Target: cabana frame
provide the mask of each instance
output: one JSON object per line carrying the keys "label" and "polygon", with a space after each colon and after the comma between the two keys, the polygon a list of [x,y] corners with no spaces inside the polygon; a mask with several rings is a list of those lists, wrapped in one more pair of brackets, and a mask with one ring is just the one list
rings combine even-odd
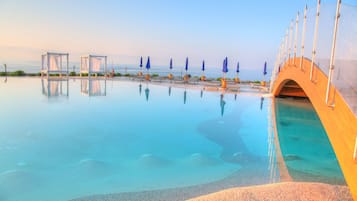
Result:
{"label": "cabana frame", "polygon": [[[91,55],[81,56],[80,71],[80,77],[82,77],[82,74],[87,73],[89,78],[92,74],[96,74],[94,75],[97,76],[97,74],[101,73],[105,75],[107,74],[107,56]],[[103,62],[103,58],[104,60],[104,65]]]}
{"label": "cabana frame", "polygon": [[43,54],[41,56],[42,65],[41,66],[41,76],[42,78],[45,74],[49,79],[50,74],[59,74],[60,78],[64,73],[68,78],[69,74],[69,54],[67,53],[61,53],[47,52]]}

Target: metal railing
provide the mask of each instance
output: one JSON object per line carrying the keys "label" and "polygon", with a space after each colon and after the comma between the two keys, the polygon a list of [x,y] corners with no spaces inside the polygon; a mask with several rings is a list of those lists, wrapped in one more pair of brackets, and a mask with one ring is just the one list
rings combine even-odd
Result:
{"label": "metal railing", "polygon": [[[329,106],[334,107],[334,99],[331,95],[331,86],[334,86],[342,96],[354,114],[357,115],[357,19],[357,5],[350,5],[342,3],[342,0],[337,0],[337,4],[321,3],[321,0],[317,0],[316,8],[309,8],[306,6],[302,15],[297,14],[296,19],[292,20],[282,41],[279,49],[271,79],[271,83],[274,83],[276,77],[285,64],[298,67],[304,72],[303,59],[311,60],[311,64],[309,76],[311,82],[316,82],[318,78],[315,75],[314,71],[316,66],[325,74],[328,79],[325,95],[325,103]],[[295,63],[296,58],[301,58],[299,64]],[[295,29],[293,24],[295,21]]]}

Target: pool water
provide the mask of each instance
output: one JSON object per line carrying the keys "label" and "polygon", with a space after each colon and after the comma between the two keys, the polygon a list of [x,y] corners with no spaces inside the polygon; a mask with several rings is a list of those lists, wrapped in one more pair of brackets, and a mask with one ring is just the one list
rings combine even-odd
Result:
{"label": "pool water", "polygon": [[[168,84],[158,85],[152,83],[111,80],[91,80],[81,79],[61,81],[32,78],[9,78],[7,83],[0,83],[0,126],[0,200],[8,201],[23,200],[31,201],[46,200],[68,200],[92,195],[131,192],[139,192],[166,189],[179,189],[185,187],[202,187],[199,191],[195,190],[193,194],[184,198],[195,196],[231,187],[279,182],[279,172],[275,156],[273,128],[271,117],[271,99],[255,95],[239,94],[225,94],[200,90],[193,90],[186,87],[172,87]],[[313,171],[322,172],[318,178],[328,178],[322,181],[331,182],[330,175],[341,175],[339,168],[328,141],[321,140],[322,146],[310,152],[295,149],[299,145],[282,137],[278,137],[288,166],[296,171],[288,172],[293,175],[297,172],[305,174],[295,174],[294,179],[302,180]],[[298,111],[302,109],[291,104],[286,109],[284,101],[277,101],[278,130],[284,133],[284,126],[302,128],[295,120],[284,118],[291,110]],[[304,143],[317,143],[299,135],[294,142],[306,139]],[[317,153],[326,153],[328,158],[314,158]],[[315,115],[310,109],[303,114],[310,117]],[[314,127],[321,122],[307,121]],[[285,151],[287,147],[292,147],[292,151]],[[319,127],[312,132],[324,130]]]}
{"label": "pool water", "polygon": [[320,120],[311,103],[308,99],[277,98],[275,101],[276,107],[277,127],[279,135],[280,148],[290,175],[295,181],[304,181],[319,182],[345,185],[345,181],[334,152]]}
{"label": "pool water", "polygon": [[267,132],[267,108],[271,100],[266,99],[263,107],[260,96],[251,96],[217,93],[155,85],[148,83],[105,80],[87,80],[49,81],[36,78],[10,78],[6,84],[2,83],[0,87],[1,122],[0,141],[0,200],[67,200],[87,195],[175,188],[198,185],[221,180],[253,165],[267,172],[255,179],[256,183],[269,183],[269,174]]}

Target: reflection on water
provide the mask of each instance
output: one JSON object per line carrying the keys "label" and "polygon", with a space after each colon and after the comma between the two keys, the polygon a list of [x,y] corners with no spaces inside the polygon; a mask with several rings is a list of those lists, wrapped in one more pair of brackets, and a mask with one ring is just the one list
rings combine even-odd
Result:
{"label": "reflection on water", "polygon": [[[260,100],[255,96],[240,95],[236,103],[233,99],[234,94],[211,92],[205,91],[204,98],[199,97],[200,90],[187,89],[176,87],[171,88],[171,97],[168,96],[168,86],[142,83],[142,95],[138,94],[138,83],[119,81],[107,88],[109,97],[94,98],[89,101],[78,92],[83,88],[90,92],[89,82],[82,82],[81,78],[75,82],[69,81],[71,96],[65,104],[49,104],[45,101],[41,101],[42,94],[39,90],[39,79],[20,79],[14,78],[17,82],[8,82],[0,94],[0,105],[8,105],[0,114],[2,125],[0,140],[0,200],[14,201],[19,200],[33,201],[44,200],[69,200],[76,197],[98,194],[142,191],[192,186],[198,185],[202,189],[197,192],[215,189],[220,190],[232,187],[269,183],[267,132],[266,113],[259,112]],[[22,106],[24,98],[31,107]],[[101,80],[100,85],[103,90],[105,81]],[[146,88],[150,101],[146,102]],[[269,106],[269,99],[265,99],[265,104]],[[221,116],[221,109],[224,109],[224,117]],[[45,124],[38,119],[45,119]],[[58,87],[57,94],[61,93]],[[63,87],[67,86],[62,82]]]}
{"label": "reflection on water", "polygon": [[90,77],[87,79],[81,79],[81,92],[83,95],[94,96],[106,96],[106,79],[100,79],[90,78]]}
{"label": "reflection on water", "polygon": [[[167,86],[152,85],[148,86],[141,86],[134,82],[119,82],[108,88],[108,93],[111,97],[100,98],[93,101],[81,101],[85,98],[79,92],[82,87],[81,80],[69,83],[73,93],[67,104],[49,104],[41,99],[42,95],[39,91],[39,79],[24,80],[15,78],[17,82],[8,82],[0,94],[0,105],[9,105],[0,112],[2,123],[0,139],[0,200],[25,200],[29,201],[46,200],[68,200],[75,197],[97,194],[137,191],[197,185],[207,183],[217,186],[218,191],[229,187],[268,183],[270,181],[279,181],[279,172],[275,162],[274,135],[267,133],[267,111],[270,107],[270,98],[265,98],[264,105],[260,113],[261,97],[236,94],[224,94],[205,92],[204,99],[199,98],[200,91],[173,87],[171,97],[167,93]],[[325,153],[323,146],[318,144],[324,141],[323,137],[313,135],[316,129],[311,120],[310,112],[302,107],[297,109],[303,111],[303,115],[290,116],[298,105],[295,101],[293,104],[284,104],[276,111],[281,113],[281,118],[276,119],[280,127],[287,131],[280,138],[283,154],[290,173],[294,179],[306,180],[310,178],[305,175],[319,174],[331,178],[333,170],[323,153],[329,157],[330,152]],[[43,80],[46,91],[58,91],[52,94],[60,94],[59,85],[53,87],[46,85],[48,80]],[[148,105],[139,92],[146,88],[151,96]],[[32,107],[22,107],[24,98]],[[189,95],[190,100],[183,106],[182,98],[187,99]],[[66,126],[65,130],[59,128],[58,122]],[[46,125],[37,120],[46,119]],[[102,90],[105,82],[101,80],[100,85]],[[144,117],[145,121],[138,121],[138,117]],[[217,185],[216,181],[221,181],[223,185]],[[38,187],[38,191],[32,190],[34,186]],[[64,81],[61,87],[66,88]],[[89,92],[89,81],[86,86]],[[58,114],[53,116],[53,110]],[[26,89],[30,94],[24,93]]]}
{"label": "reflection on water", "polygon": [[[65,78],[52,78],[48,79],[44,78],[45,79],[41,79],[42,85],[42,94],[49,97],[58,97],[62,96],[69,97],[69,79]],[[79,79],[77,80],[80,81],[80,91],[82,95],[91,96],[107,96],[107,80],[102,78],[95,78],[89,77],[91,78]],[[222,92],[219,97],[220,101],[219,104],[221,117],[223,117],[225,113],[226,103],[225,96],[230,97],[234,97],[234,100],[237,101],[238,93],[232,94],[226,94]],[[149,82],[144,83],[140,80],[138,87],[139,97],[144,93],[145,95],[145,100],[149,102],[150,96],[150,89]],[[183,104],[185,105],[189,103],[188,100],[189,93],[185,85],[183,92]],[[169,84],[168,89],[168,96],[172,96],[172,92],[176,89]],[[199,95],[201,99],[204,99],[205,88],[201,88],[199,91]],[[260,102],[260,110],[263,110],[263,104],[265,98],[261,97]],[[73,79],[73,83],[76,83],[75,79]],[[143,87],[145,84],[145,90]],[[111,88],[113,89],[113,84]]]}
{"label": "reflection on water", "polygon": [[280,147],[289,173],[294,180],[301,181],[322,182],[336,184],[345,184],[344,178],[341,171],[334,152],[322,124],[311,103],[308,99],[288,99],[278,98],[276,101],[276,118]]}
{"label": "reflection on water", "polygon": [[42,87],[42,94],[48,97],[62,97],[60,96],[68,97],[69,95],[69,84],[68,82],[69,80],[65,78],[50,78],[48,79],[41,79]]}
{"label": "reflection on water", "polygon": [[150,90],[147,84],[145,91],[145,93],[146,101],[150,100],[149,99]]}
{"label": "reflection on water", "polygon": [[142,85],[140,81],[139,88],[139,94],[141,97],[142,91]]}
{"label": "reflection on water", "polygon": [[224,100],[224,94],[221,94],[220,97],[220,105],[221,111],[221,115],[222,117],[224,113],[224,109],[226,102]]}

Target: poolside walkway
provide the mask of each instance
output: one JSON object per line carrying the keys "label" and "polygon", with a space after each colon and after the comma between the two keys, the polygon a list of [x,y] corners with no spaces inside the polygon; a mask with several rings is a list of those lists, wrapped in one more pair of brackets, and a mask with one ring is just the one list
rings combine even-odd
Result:
{"label": "poolside walkway", "polygon": [[347,186],[343,186],[331,185],[319,183],[308,183],[290,182],[285,183],[280,183],[249,187],[235,188],[225,190],[215,193],[195,198],[188,201],[233,201],[237,200],[254,201],[258,200],[271,201],[283,201],[287,200],[294,201],[310,201],[314,200],[319,201],[329,201],[336,200],[353,201],[352,197]]}

